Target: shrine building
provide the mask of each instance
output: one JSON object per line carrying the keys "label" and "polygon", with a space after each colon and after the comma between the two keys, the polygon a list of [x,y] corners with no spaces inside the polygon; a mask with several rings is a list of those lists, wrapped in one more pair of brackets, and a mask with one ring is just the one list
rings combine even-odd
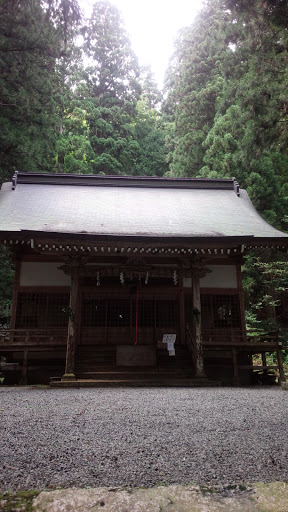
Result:
{"label": "shrine building", "polygon": [[235,179],[172,178],[28,173],[17,172],[10,183],[3,183],[0,195],[0,243],[10,248],[15,264],[15,277],[10,329],[0,333],[0,353],[7,363],[15,366],[18,381],[31,383],[44,382],[55,386],[118,385],[182,385],[251,384],[252,354],[274,351],[278,354],[279,370],[282,376],[281,351],[277,343],[267,340],[257,345],[247,339],[241,273],[242,256],[254,248],[274,248],[287,252],[288,235],[277,230],[262,219],[253,206],[245,190],[241,190]]}

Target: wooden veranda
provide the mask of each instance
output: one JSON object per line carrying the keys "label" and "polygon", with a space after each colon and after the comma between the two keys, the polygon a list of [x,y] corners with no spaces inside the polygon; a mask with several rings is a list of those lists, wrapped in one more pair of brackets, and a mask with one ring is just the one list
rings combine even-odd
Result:
{"label": "wooden veranda", "polygon": [[[233,341],[222,335],[213,331],[203,330],[203,357],[205,374],[209,376],[209,380],[195,378],[197,348],[193,339],[191,327],[187,323],[185,345],[176,346],[177,358],[171,361],[164,347],[155,349],[155,367],[131,366],[117,366],[117,344],[104,345],[98,344],[97,348],[90,345],[81,345],[76,356],[76,366],[78,377],[74,384],[78,386],[89,386],[121,384],[134,385],[189,385],[212,385],[229,384],[238,385],[258,382],[252,375],[261,373],[265,377],[269,373],[274,375],[274,381],[279,383],[285,381],[282,358],[282,345],[277,333],[251,337],[245,342],[234,333]],[[73,381],[65,384],[61,383],[61,377],[65,368],[67,331],[63,329],[46,330],[36,329],[25,330],[21,329],[0,329],[0,339],[2,359],[0,371],[5,375],[7,383],[14,383],[23,384],[40,382],[44,372],[44,383],[51,381],[53,386],[73,385]],[[219,377],[219,367],[223,372],[232,366],[232,374],[230,380],[221,381]],[[276,362],[271,365],[267,365],[266,354],[274,354]],[[256,365],[253,361],[254,354],[260,354],[262,363]],[[268,383],[264,377],[263,383]]]}

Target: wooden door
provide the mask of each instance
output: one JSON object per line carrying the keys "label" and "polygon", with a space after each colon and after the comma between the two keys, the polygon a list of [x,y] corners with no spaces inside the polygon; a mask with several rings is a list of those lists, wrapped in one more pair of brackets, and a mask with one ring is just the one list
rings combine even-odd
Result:
{"label": "wooden door", "polygon": [[173,289],[173,293],[156,289],[143,290],[136,287],[124,287],[116,292],[112,290],[99,291],[99,288],[82,291],[81,320],[81,344],[102,344],[125,345],[133,344],[146,345],[154,345],[163,338],[163,334],[173,333],[177,335],[176,344],[179,340],[179,306],[177,294]]}

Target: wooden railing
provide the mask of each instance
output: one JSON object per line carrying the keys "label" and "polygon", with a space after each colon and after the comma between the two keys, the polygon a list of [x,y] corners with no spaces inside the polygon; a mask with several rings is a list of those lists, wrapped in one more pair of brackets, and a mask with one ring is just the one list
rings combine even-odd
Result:
{"label": "wooden railing", "polygon": [[247,340],[250,342],[257,343],[257,342],[261,343],[266,342],[280,342],[281,344],[281,338],[280,331],[278,330],[266,332],[254,330],[252,331],[247,331]]}
{"label": "wooden railing", "polygon": [[[282,349],[281,339],[279,336],[279,331],[264,333],[254,333],[248,337],[241,329],[215,329],[202,329],[202,341],[204,352],[208,355],[210,351],[216,351],[220,354],[229,352],[232,360],[234,380],[235,385],[239,383],[239,370],[264,371],[273,370],[279,373],[280,381],[285,381],[285,376],[283,366],[281,349]],[[193,337],[191,326],[187,323],[186,328],[186,343],[195,363],[196,346]],[[277,354],[277,364],[273,365],[267,365],[266,356],[270,352]],[[242,352],[250,356],[250,364],[240,364],[239,357]],[[252,358],[253,354],[261,354],[262,365],[254,365]]]}
{"label": "wooden railing", "polygon": [[218,328],[208,329],[202,328],[202,338],[203,344],[229,344],[233,343],[240,344],[246,341],[245,333],[239,328]]}
{"label": "wooden railing", "polygon": [[67,328],[57,329],[10,329],[0,328],[0,347],[7,344],[12,345],[18,344],[23,345],[58,345],[65,344],[67,339]]}

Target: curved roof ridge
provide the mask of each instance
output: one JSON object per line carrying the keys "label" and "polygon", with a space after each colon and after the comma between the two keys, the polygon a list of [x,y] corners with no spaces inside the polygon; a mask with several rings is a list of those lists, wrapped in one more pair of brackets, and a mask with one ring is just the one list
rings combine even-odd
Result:
{"label": "curved roof ridge", "polygon": [[239,191],[239,186],[235,178],[200,178],[178,177],[139,176],[121,175],[92,175],[41,173],[23,173],[18,171],[13,175],[12,188],[15,189],[17,184],[66,185],[89,186],[112,186],[160,188],[175,188],[224,189]]}

